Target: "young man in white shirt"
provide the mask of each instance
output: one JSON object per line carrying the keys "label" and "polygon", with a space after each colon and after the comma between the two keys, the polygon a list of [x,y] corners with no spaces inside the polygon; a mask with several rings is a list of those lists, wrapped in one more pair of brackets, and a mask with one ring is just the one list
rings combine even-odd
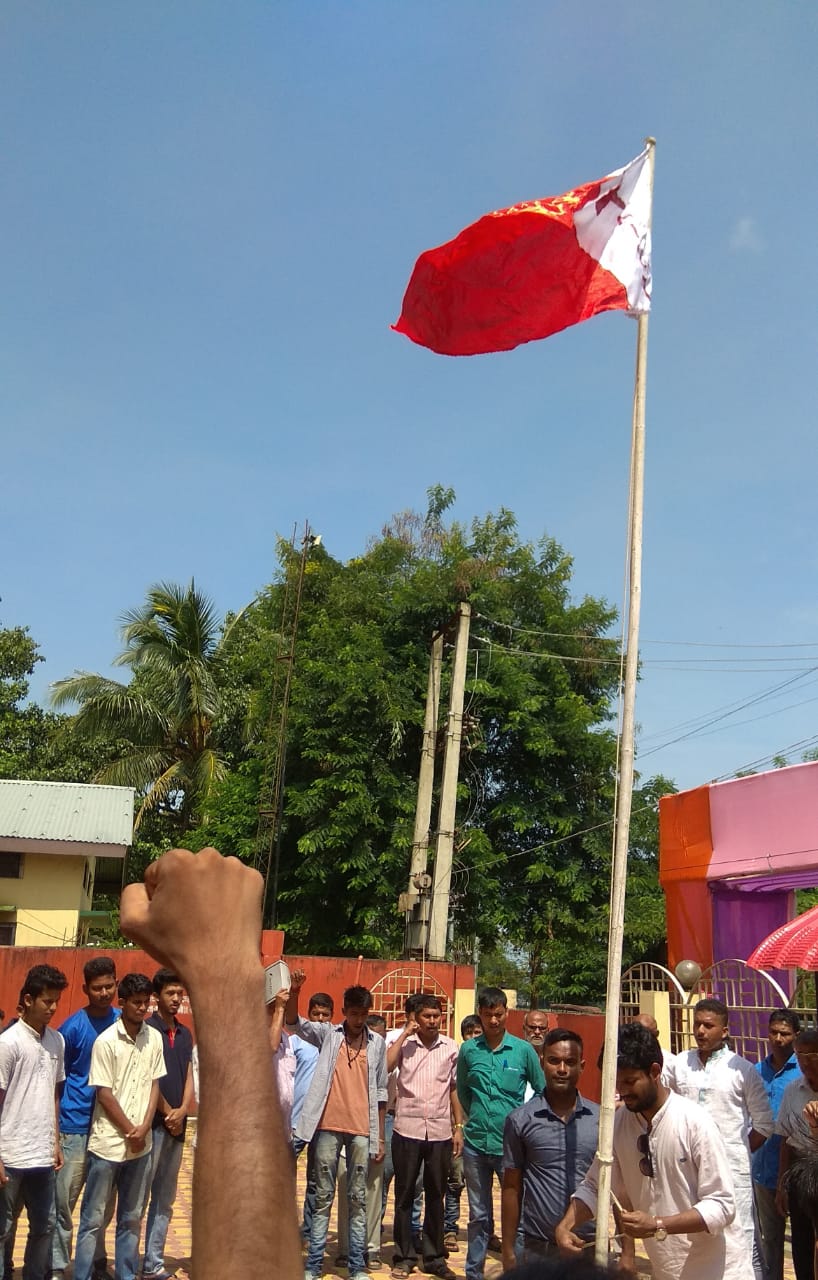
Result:
{"label": "young man in white shirt", "polygon": [[139,1247],[140,1223],[148,1192],[150,1171],[151,1129],[159,1095],[159,1080],[166,1074],[161,1033],[145,1024],[153,988],[150,978],[140,974],[128,974],[118,985],[121,1018],[97,1038],[92,1051],[89,1084],[98,1090],[88,1144],[88,1164],[76,1248],[74,1280],[91,1280],[97,1239],[104,1226],[106,1205],[114,1189],[117,1196],[115,1264],[116,1280],[135,1280],[139,1273]]}
{"label": "young man in white shirt", "polygon": [[24,1266],[25,1280],[46,1280],[50,1274],[52,1242],[56,1223],[56,1171],[63,1165],[57,1123],[58,1106],[57,1087],[64,1079],[64,1043],[60,1034],[49,1027],[61,995],[68,984],[65,974],[50,965],[37,965],[28,972],[20,997],[21,1009],[19,1020],[0,1037],[0,1253],[14,1227],[15,1210],[20,1201],[26,1207],[29,1223]]}
{"label": "young man in white shirt", "polygon": [[[737,1220],[733,1180],[726,1148],[716,1124],[703,1107],[671,1091],[662,1083],[662,1053],[657,1040],[646,1028],[633,1023],[620,1027],[617,1057],[617,1089],[623,1102],[614,1119],[612,1189],[624,1210],[619,1216],[618,1230],[624,1232],[621,1270],[634,1271],[634,1239],[643,1240],[655,1280],[748,1280],[752,1275],[752,1248]],[[563,1252],[581,1252],[585,1244],[575,1229],[595,1216],[599,1173],[598,1157],[571,1199],[568,1210],[554,1232],[556,1243]]]}
{"label": "young man in white shirt", "polygon": [[695,1004],[693,1028],[697,1048],[678,1054],[670,1069],[669,1086],[704,1108],[715,1121],[726,1147],[735,1189],[737,1218],[744,1230],[753,1256],[753,1274],[756,1280],[764,1280],[764,1266],[754,1210],[750,1156],[773,1134],[775,1121],[763,1082],[751,1063],[733,1052],[729,1045],[729,1010],[723,1002],[714,998],[706,998]]}

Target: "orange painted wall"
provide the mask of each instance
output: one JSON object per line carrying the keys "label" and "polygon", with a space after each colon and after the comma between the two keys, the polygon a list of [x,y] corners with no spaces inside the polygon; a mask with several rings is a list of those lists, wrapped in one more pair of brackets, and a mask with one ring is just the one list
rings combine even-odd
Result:
{"label": "orange painted wall", "polygon": [[[37,964],[50,964],[61,970],[68,978],[69,986],[63,994],[54,1021],[55,1028],[70,1015],[86,1003],[82,988],[84,964],[90,959],[104,955],[113,958],[120,980],[126,973],[141,972],[151,978],[159,966],[141,949],[0,947],[0,1006],[5,1012],[5,1023],[14,1016],[20,988],[29,969]],[[421,972],[441,985],[453,1005],[455,990],[474,989],[474,970],[472,966],[460,966],[444,963],[427,963],[423,972],[419,965],[392,960],[291,956],[284,956],[291,968],[304,968],[308,977],[301,1009],[305,1014],[308,995],[319,990],[327,992],[333,997],[339,1017],[344,989],[358,982],[369,987],[397,969],[407,968],[418,972],[417,989],[434,989],[434,981],[421,981]],[[285,937],[283,931],[269,930],[262,934],[262,961],[267,964],[282,957]],[[393,1016],[386,1015],[391,1026],[403,1019],[403,997],[390,1000]],[[194,1022],[187,1000],[180,1011],[180,1019],[192,1028]]]}
{"label": "orange painted wall", "polygon": [[[579,1087],[584,1096],[595,1102],[599,1102],[601,1094],[601,1074],[597,1065],[598,1058],[604,1041],[604,1014],[581,1014],[546,1010],[549,1030],[557,1027],[569,1029],[577,1033],[582,1038],[585,1064]],[[523,1037],[524,1010],[509,1010],[507,1025],[511,1034]]]}
{"label": "orange painted wall", "polygon": [[662,797],[659,802],[660,882],[665,892],[668,948],[668,966],[672,971],[681,959],[696,960],[704,969],[713,963],[713,911],[706,878],[713,855],[713,845],[710,821],[709,787],[703,786],[689,791]]}
{"label": "orange painted wall", "polygon": [[[119,980],[128,973],[143,973],[151,978],[160,966],[141,949],[67,948],[0,947],[0,1006],[5,1012],[4,1024],[14,1017],[20,989],[29,969],[38,964],[49,964],[62,971],[68,979],[69,985],[62,995],[53,1023],[56,1029],[72,1013],[86,1004],[82,989],[84,964],[90,959],[104,955],[113,959]],[[284,937],[282,931],[267,931],[262,936],[262,948],[281,953]],[[179,1013],[179,1019],[193,1029],[193,1020],[187,999]]]}
{"label": "orange painted wall", "polygon": [[[335,1014],[339,1019],[344,989],[358,983],[371,989],[381,980],[398,969],[415,971],[418,977],[417,986],[410,982],[408,986],[413,990],[435,990],[435,981],[442,987],[453,1006],[455,990],[474,989],[475,979],[473,966],[428,961],[423,969],[419,963],[388,959],[377,960],[347,957],[310,957],[285,954],[283,957],[291,969],[303,968],[307,976],[301,999],[300,1010],[303,1015],[307,1015],[309,996],[319,991],[329,994],[335,1002]],[[389,1027],[403,1024],[403,994],[388,999],[380,1005]],[[265,953],[265,963],[281,957]]]}

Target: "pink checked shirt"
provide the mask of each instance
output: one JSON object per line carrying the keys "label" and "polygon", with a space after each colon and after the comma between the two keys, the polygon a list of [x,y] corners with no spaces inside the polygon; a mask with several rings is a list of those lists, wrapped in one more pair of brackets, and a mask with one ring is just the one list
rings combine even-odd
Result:
{"label": "pink checked shirt", "polygon": [[456,1083],[457,1044],[450,1038],[440,1034],[430,1048],[426,1048],[414,1033],[403,1044],[398,1058],[397,1091],[394,1131],[406,1138],[418,1140],[444,1141],[452,1138],[450,1094]]}

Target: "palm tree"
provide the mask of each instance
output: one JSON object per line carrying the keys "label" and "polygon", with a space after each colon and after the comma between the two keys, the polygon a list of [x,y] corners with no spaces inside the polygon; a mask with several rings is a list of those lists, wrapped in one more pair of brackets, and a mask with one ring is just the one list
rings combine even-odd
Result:
{"label": "palm tree", "polygon": [[214,604],[191,584],[187,589],[166,582],[151,586],[144,605],[123,615],[121,633],[124,645],[114,664],[131,668],[132,678],[126,685],[98,674],[79,672],[52,685],[51,700],[54,708],[80,704],[73,721],[78,732],[89,739],[103,734],[125,743],[121,756],[101,771],[96,781],[135,787],[139,801],[134,831],[148,812],[158,809],[176,818],[182,830],[190,826],[212,787],[227,771],[213,738],[221,707],[217,681],[224,639]]}

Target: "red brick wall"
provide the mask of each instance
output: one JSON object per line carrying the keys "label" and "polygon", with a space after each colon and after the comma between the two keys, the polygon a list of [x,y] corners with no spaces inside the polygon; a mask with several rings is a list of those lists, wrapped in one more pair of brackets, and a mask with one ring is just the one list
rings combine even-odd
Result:
{"label": "red brick wall", "polygon": [[[63,994],[53,1024],[56,1028],[72,1013],[86,1004],[82,989],[84,965],[89,959],[103,955],[113,958],[119,980],[128,973],[140,972],[152,977],[159,966],[141,949],[0,947],[0,1006],[4,1010],[6,1023],[14,1016],[20,988],[29,969],[38,964],[52,964],[67,975],[69,986]],[[369,960],[361,958],[345,958],[284,956],[291,968],[302,967],[308,975],[301,1011],[307,1013],[306,1000],[313,991],[325,991],[333,997],[339,1016],[345,987],[358,983],[372,988],[379,980],[404,969],[419,975],[417,985],[410,979],[411,989],[434,989],[437,982],[453,1003],[455,989],[474,988],[473,967],[429,962],[421,972],[421,965],[397,960]],[[276,929],[263,932],[261,948],[263,963],[268,964],[283,957],[284,933]],[[384,1003],[402,1017],[402,994],[386,998]],[[193,1027],[190,1005],[186,1000],[180,1011],[180,1020]],[[426,982],[419,977],[423,972]]]}

